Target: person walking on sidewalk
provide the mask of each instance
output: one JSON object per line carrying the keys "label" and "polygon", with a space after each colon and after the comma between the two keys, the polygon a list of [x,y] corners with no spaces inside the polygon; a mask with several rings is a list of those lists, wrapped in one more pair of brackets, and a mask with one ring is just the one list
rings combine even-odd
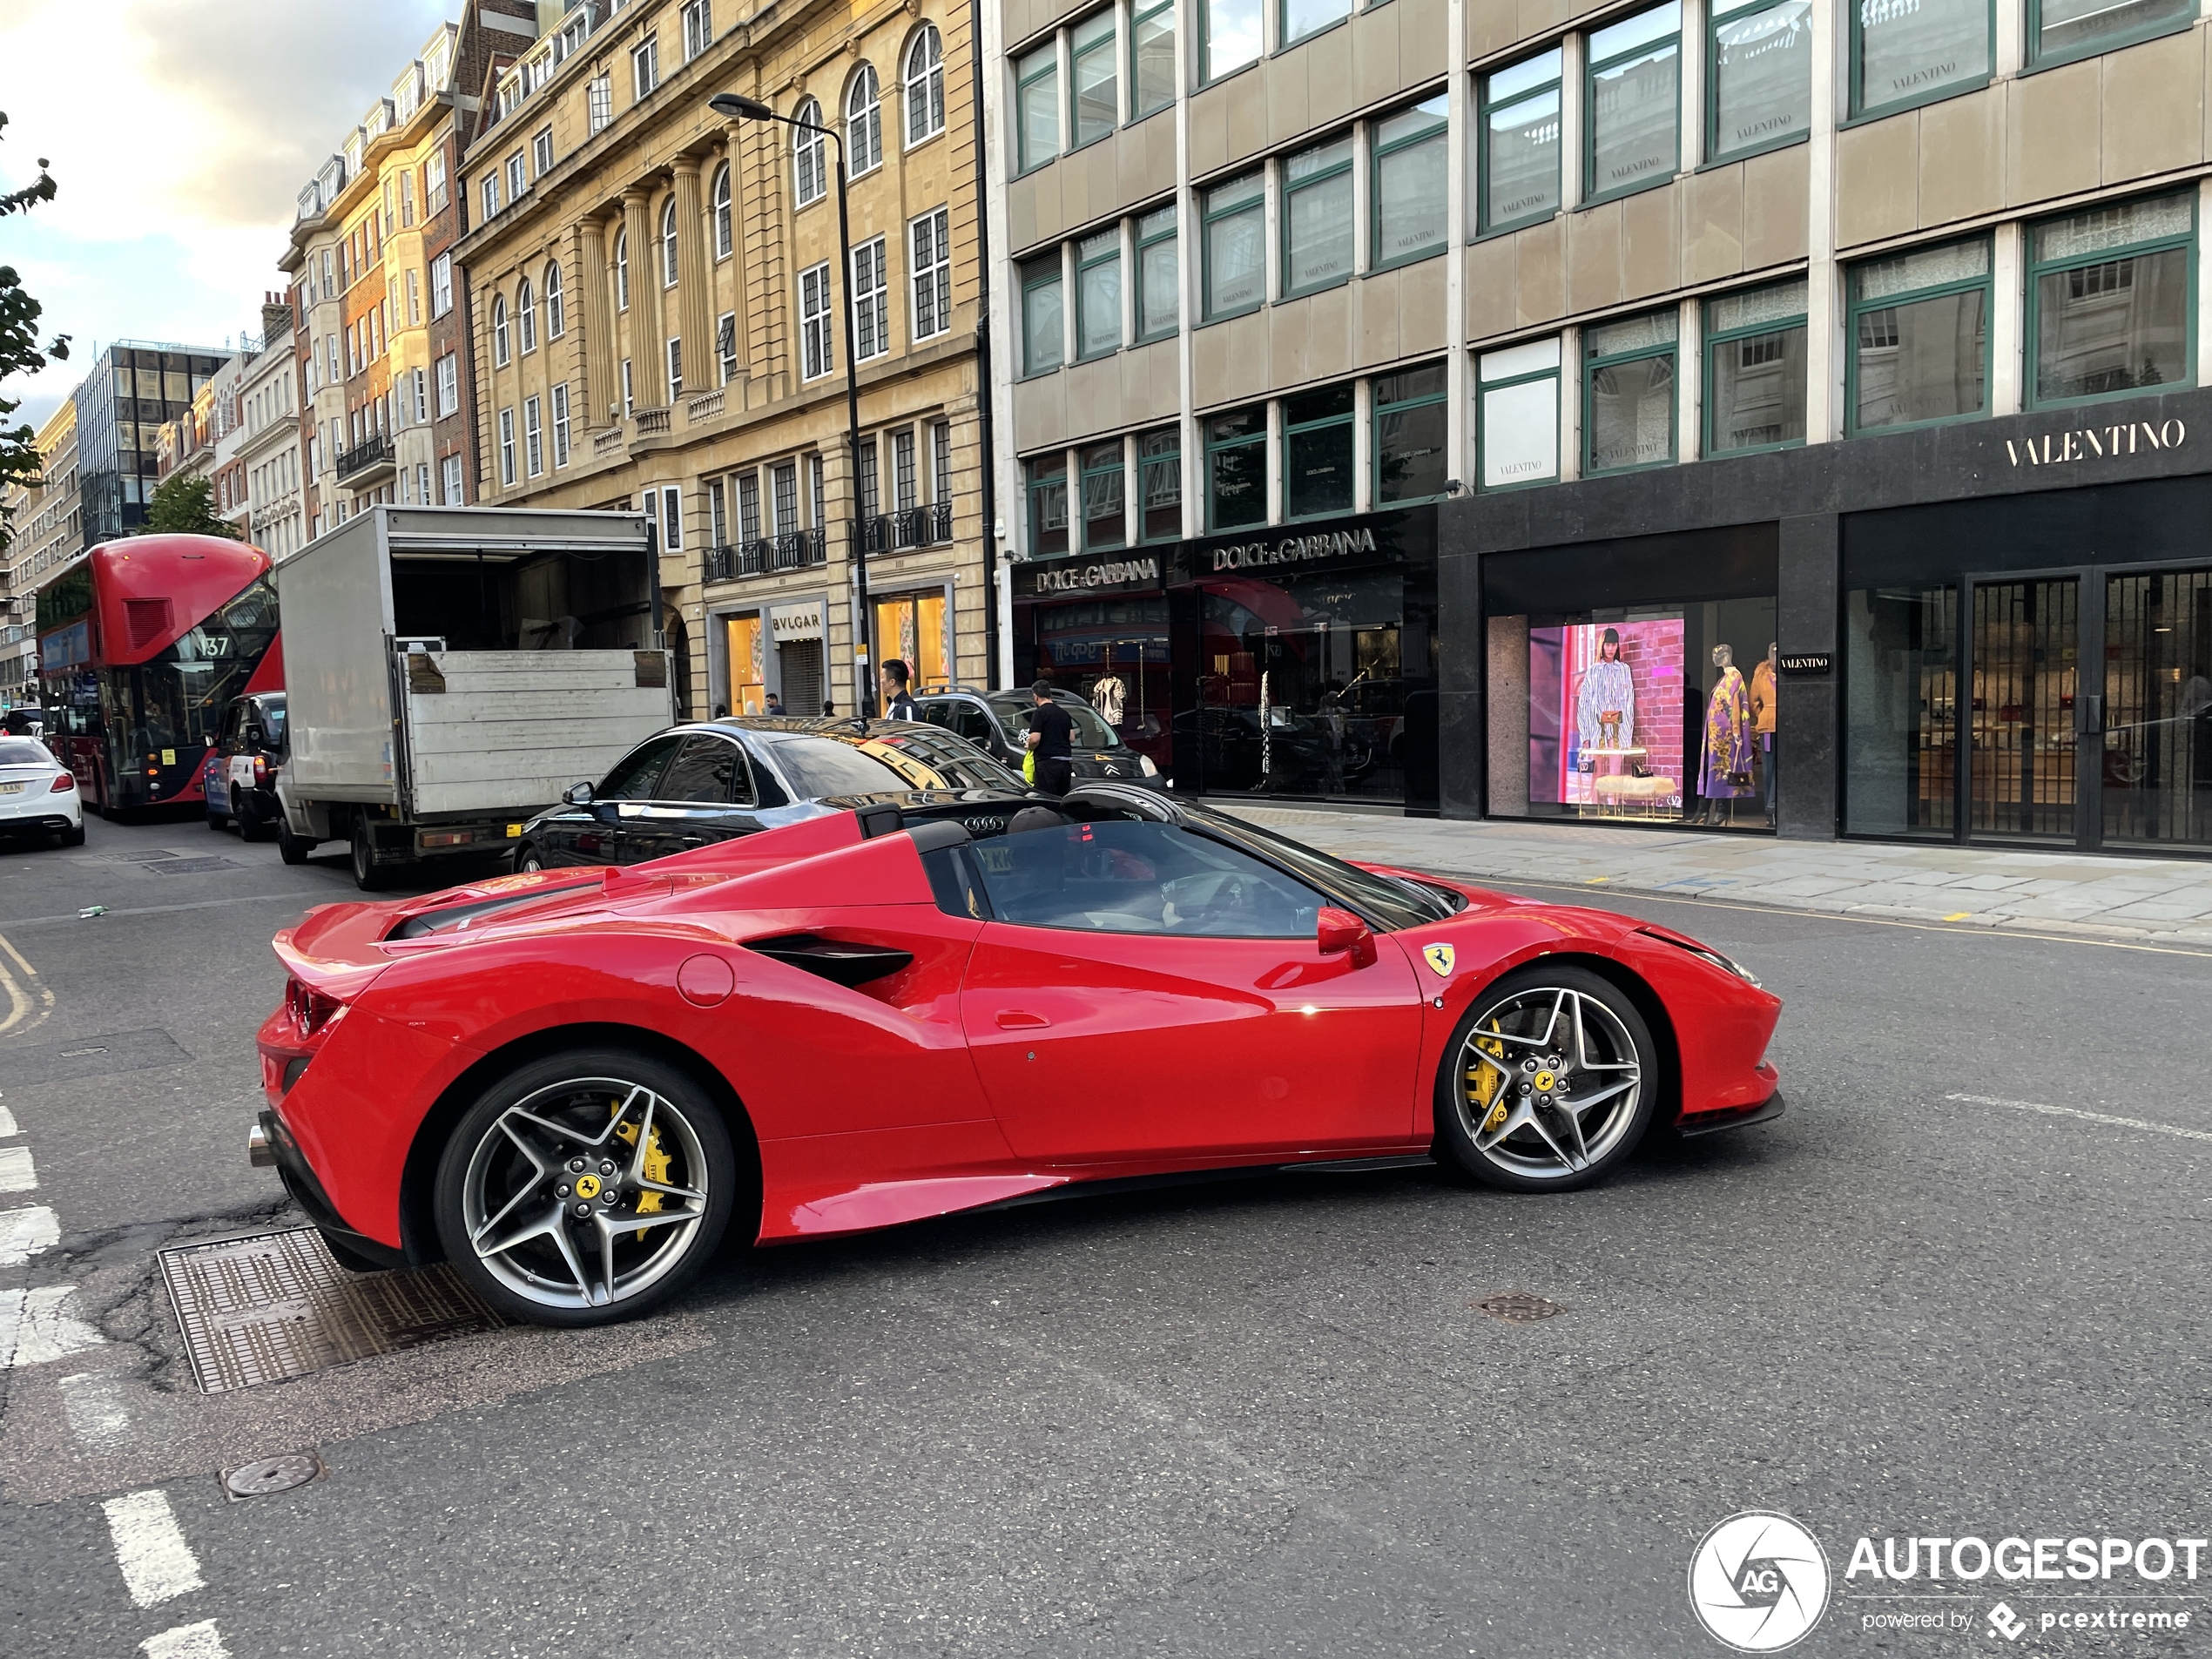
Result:
{"label": "person walking on sidewalk", "polygon": [[909,691],[910,671],[907,663],[901,658],[893,658],[884,663],[880,676],[881,688],[884,699],[884,718],[895,720],[914,720],[919,718],[918,708]]}
{"label": "person walking on sidewalk", "polygon": [[1051,796],[1064,795],[1072,784],[1072,736],[1075,729],[1072,717],[1053,699],[1049,682],[1039,680],[1031,686],[1033,706],[1028,718],[1029,728],[1024,742],[1035,756],[1035,784],[1040,790]]}

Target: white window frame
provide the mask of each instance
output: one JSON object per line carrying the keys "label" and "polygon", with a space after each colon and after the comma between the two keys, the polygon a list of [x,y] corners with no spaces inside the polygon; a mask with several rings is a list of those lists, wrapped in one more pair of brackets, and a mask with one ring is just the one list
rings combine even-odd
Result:
{"label": "white window frame", "polygon": [[542,476],[544,470],[543,437],[541,400],[536,395],[531,395],[524,399],[524,456],[526,475],[532,478]]}
{"label": "white window frame", "polygon": [[716,331],[717,353],[720,384],[725,386],[735,378],[738,371],[738,358],[736,329],[737,314],[733,311],[722,314],[717,320]]}
{"label": "white window frame", "polygon": [[661,217],[658,250],[664,292],[675,288],[680,275],[679,223],[676,199],[672,192],[664,203]]}
{"label": "white window frame", "polygon": [[913,337],[917,342],[941,336],[951,330],[950,298],[949,206],[941,206],[909,221],[907,241],[912,284]]}
{"label": "white window frame", "polygon": [[711,181],[710,197],[714,228],[715,259],[718,261],[731,257],[734,249],[734,226],[731,165],[725,162],[718,167]]}
{"label": "white window frame", "polygon": [[633,75],[633,101],[641,101],[650,95],[659,84],[657,34],[650,33],[631,51]]}
{"label": "white window frame", "polygon": [[510,206],[521,199],[527,192],[529,181],[524,153],[518,150],[506,162],[506,192],[508,201]]}
{"label": "white window frame", "polygon": [[801,101],[793,114],[792,141],[794,206],[800,209],[823,199],[828,192],[827,144],[819,102],[811,97]]}
{"label": "white window frame", "polygon": [[669,338],[664,343],[664,360],[665,379],[669,403],[671,407],[683,393],[682,341],[680,335]]}
{"label": "white window frame", "polygon": [[[925,21],[915,32],[901,59],[904,147],[912,150],[945,131],[944,74],[941,37],[934,24]],[[916,76],[917,61],[927,48],[927,54]],[[916,125],[918,95],[921,125]]]}
{"label": "white window frame", "polygon": [[682,494],[680,486],[671,484],[660,487],[658,491],[661,510],[662,552],[681,552],[684,545],[682,506]]}
{"label": "white window frame", "polygon": [[442,505],[463,505],[464,484],[462,456],[456,453],[443,457],[441,463],[441,475]]}
{"label": "white window frame", "polygon": [[713,36],[710,0],[688,0],[682,11],[685,59],[687,63],[696,58],[711,44]]}
{"label": "white window frame", "polygon": [[436,361],[437,388],[436,419],[448,418],[458,414],[458,354],[448,353]]}
{"label": "white window frame", "polygon": [[550,394],[552,420],[552,453],[553,465],[556,469],[568,465],[570,453],[570,422],[568,382],[560,382],[553,386]]}
{"label": "white window frame", "polygon": [[516,482],[516,462],[515,412],[511,407],[499,410],[498,419],[501,482],[503,487],[513,487]]}
{"label": "white window frame", "polygon": [[587,85],[587,121],[589,132],[594,136],[611,125],[612,116],[610,74],[603,73],[590,79]]}
{"label": "white window frame", "polygon": [[855,362],[869,361],[889,354],[887,257],[887,238],[880,236],[853,249],[852,275],[853,354]]}
{"label": "white window frame", "polygon": [[449,252],[437,255],[430,265],[431,316],[434,320],[446,315],[453,308],[452,257]]}
{"label": "white window frame", "polygon": [[553,128],[549,125],[535,135],[532,143],[532,165],[537,175],[541,178],[551,171],[554,164],[553,142]]}
{"label": "white window frame", "polygon": [[499,189],[499,175],[495,169],[484,174],[480,182],[481,202],[483,219],[488,221],[496,217],[500,211]]}
{"label": "white window frame", "polygon": [[[848,81],[843,101],[843,118],[845,124],[845,152],[851,180],[867,176],[882,164],[880,82],[873,64],[864,59]],[[865,88],[865,103],[859,102]]]}
{"label": "white window frame", "polygon": [[802,381],[819,379],[835,369],[833,314],[830,263],[825,260],[799,273]]}
{"label": "white window frame", "polygon": [[558,258],[549,260],[543,273],[546,314],[546,336],[549,341],[562,338],[565,333],[565,303],[562,268]]}

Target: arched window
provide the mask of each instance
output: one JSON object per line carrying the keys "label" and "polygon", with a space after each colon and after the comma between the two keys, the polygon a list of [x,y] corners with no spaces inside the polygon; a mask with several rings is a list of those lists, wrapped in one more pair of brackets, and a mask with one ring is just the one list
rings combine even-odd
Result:
{"label": "arched window", "polygon": [[733,235],[731,170],[726,163],[718,168],[713,179],[711,194],[715,242],[716,259],[727,258],[733,250]]}
{"label": "arched window", "polygon": [[934,25],[925,23],[913,39],[905,57],[906,143],[910,147],[944,130],[944,78],[941,37]]}
{"label": "arched window", "polygon": [[532,286],[525,277],[520,283],[516,308],[520,341],[520,351],[526,355],[536,350],[536,316]]}
{"label": "arched window", "polygon": [[511,359],[509,313],[506,299],[503,295],[495,297],[491,314],[495,366],[506,366]]}
{"label": "arched window", "polygon": [[822,108],[815,99],[809,98],[802,101],[794,112],[792,137],[794,167],[794,189],[796,206],[802,207],[822,199],[826,191],[826,140],[819,130],[822,120]]}
{"label": "arched window", "polygon": [[617,232],[613,253],[616,301],[617,312],[627,312],[631,300],[626,230]]}
{"label": "arched window", "polygon": [[851,176],[857,177],[874,169],[881,162],[881,140],[879,80],[872,65],[864,63],[852,79],[846,99],[846,157]]}
{"label": "arched window", "polygon": [[660,239],[664,287],[674,287],[678,278],[678,218],[675,199],[672,194],[664,204],[661,219]]}
{"label": "arched window", "polygon": [[543,273],[546,334],[549,340],[561,338],[565,333],[565,312],[561,266],[556,259],[549,261]]}

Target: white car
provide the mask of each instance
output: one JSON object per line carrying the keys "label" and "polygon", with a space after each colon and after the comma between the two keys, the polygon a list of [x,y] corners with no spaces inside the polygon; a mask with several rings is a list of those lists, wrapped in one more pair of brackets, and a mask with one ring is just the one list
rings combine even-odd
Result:
{"label": "white car", "polygon": [[0,836],[55,835],[64,846],[82,846],[85,840],[81,799],[75,778],[43,744],[30,738],[0,737]]}

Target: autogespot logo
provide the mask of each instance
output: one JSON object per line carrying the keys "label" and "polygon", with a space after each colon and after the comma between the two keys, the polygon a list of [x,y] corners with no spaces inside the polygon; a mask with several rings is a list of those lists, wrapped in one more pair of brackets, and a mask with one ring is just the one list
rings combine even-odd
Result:
{"label": "autogespot logo", "polygon": [[1819,1622],[1830,1599],[1831,1573],[1824,1552],[1809,1530],[1786,1514],[1754,1511],[1735,1514],[1710,1529],[1694,1553],[1689,1574],[1689,1598],[1698,1620],[1715,1638],[1740,1652],[1770,1653],[1788,1648],[1806,1635]]}

